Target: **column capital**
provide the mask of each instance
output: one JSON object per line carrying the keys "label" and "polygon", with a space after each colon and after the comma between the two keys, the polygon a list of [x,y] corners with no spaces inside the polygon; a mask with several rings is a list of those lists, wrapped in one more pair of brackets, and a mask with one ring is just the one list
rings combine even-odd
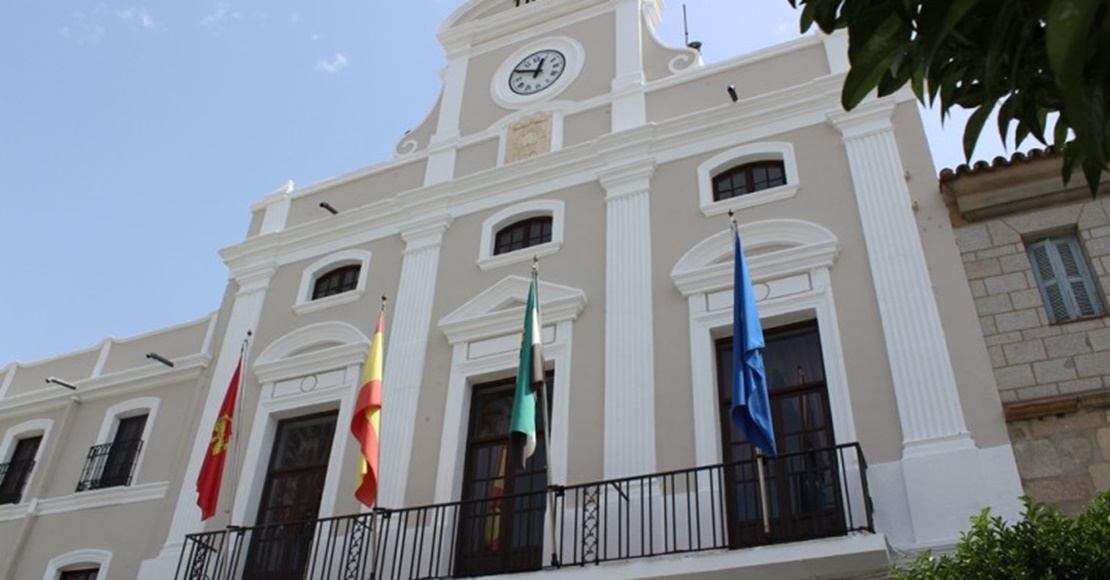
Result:
{"label": "column capital", "polygon": [[444,213],[418,217],[400,226],[400,233],[406,244],[405,253],[441,244],[443,235],[453,222],[453,217],[449,214]]}
{"label": "column capital", "polygon": [[599,182],[606,191],[606,201],[613,201],[637,193],[646,193],[650,187],[650,182],[656,167],[656,163],[652,158],[639,161],[611,168],[602,169],[597,171],[597,177]]}
{"label": "column capital", "polygon": [[844,139],[858,138],[874,133],[893,129],[892,119],[897,102],[894,98],[889,97],[881,99],[871,99],[863,102],[850,112],[839,109],[827,112],[828,123],[840,131]]}

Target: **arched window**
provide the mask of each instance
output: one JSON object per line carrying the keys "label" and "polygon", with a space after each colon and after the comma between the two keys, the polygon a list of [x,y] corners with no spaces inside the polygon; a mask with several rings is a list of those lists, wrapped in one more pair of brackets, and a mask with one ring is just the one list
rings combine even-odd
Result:
{"label": "arched window", "polygon": [[513,223],[499,230],[496,235],[494,247],[494,256],[550,242],[552,238],[552,229],[553,221],[551,215],[527,218]]}
{"label": "arched window", "polygon": [[315,261],[302,271],[301,280],[293,310],[298,315],[356,301],[361,298],[365,291],[371,255],[369,251],[358,249],[347,249],[327,255]]}
{"label": "arched window", "polygon": [[564,202],[560,200],[533,200],[506,207],[486,218],[482,224],[478,261],[478,265],[483,271],[556,253],[562,247],[564,224]]}
{"label": "arched window", "polygon": [[316,279],[313,287],[312,300],[318,299],[354,290],[358,287],[359,277],[361,270],[361,264],[354,264],[333,269],[323,274]]}
{"label": "arched window", "polygon": [[792,144],[788,142],[760,142],[742,145],[722,152],[699,164],[697,169],[698,185],[698,202],[704,216],[711,216],[724,214],[731,210],[739,210],[767,203],[788,199],[797,194],[800,186],[797,163]]}
{"label": "arched window", "polygon": [[727,170],[714,177],[713,182],[713,193],[714,201],[719,201],[787,184],[783,160],[766,160],[746,163]]}

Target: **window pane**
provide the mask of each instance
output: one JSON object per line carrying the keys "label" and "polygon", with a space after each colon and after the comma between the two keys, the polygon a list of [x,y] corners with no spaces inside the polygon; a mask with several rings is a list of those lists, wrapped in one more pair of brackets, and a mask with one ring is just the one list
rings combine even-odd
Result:
{"label": "window pane", "polygon": [[318,299],[353,290],[357,288],[361,265],[355,264],[334,269],[318,277],[315,282],[312,296],[312,300]]}
{"label": "window pane", "polygon": [[505,227],[498,231],[495,237],[494,250],[494,255],[506,253],[549,242],[551,241],[552,221],[552,216],[540,216],[522,220]]}

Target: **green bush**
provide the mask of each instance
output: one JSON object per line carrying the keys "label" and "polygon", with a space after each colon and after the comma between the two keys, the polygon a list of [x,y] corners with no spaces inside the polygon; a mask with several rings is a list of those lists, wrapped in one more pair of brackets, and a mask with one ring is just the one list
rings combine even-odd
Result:
{"label": "green bush", "polygon": [[894,568],[891,575],[900,580],[997,580],[1087,580],[1110,579],[1110,490],[1095,498],[1085,513],[1073,518],[1064,515],[1053,508],[1024,497],[1025,508],[1021,520],[1012,526],[1005,524],[1000,517],[991,517],[988,508],[971,518],[972,528],[963,533],[952,555],[936,556],[928,552],[922,554],[903,568]]}

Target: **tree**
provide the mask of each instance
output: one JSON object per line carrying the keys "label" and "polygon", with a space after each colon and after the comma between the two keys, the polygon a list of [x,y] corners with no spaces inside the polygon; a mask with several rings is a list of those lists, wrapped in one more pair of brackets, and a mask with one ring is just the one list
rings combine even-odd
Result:
{"label": "tree", "polygon": [[1000,517],[990,517],[989,508],[971,518],[972,528],[962,534],[954,554],[936,557],[927,551],[904,568],[892,570],[895,580],[992,580],[998,578],[1018,580],[1078,580],[1110,578],[1110,490],[1095,498],[1084,514],[1072,519],[1049,507],[1026,498],[1022,520],[1011,526],[1005,524]]}
{"label": "tree", "polygon": [[964,129],[963,148],[969,162],[982,129],[996,107],[999,131],[1005,143],[1013,123],[1015,147],[1030,135],[1064,155],[1063,176],[1066,182],[1077,167],[1081,168],[1094,195],[1102,172],[1110,166],[1110,1],[1098,0],[788,0],[796,8],[801,6],[800,25],[804,33],[815,24],[827,34],[844,27],[848,31],[850,68],[842,92],[842,105],[850,111],[875,88],[882,97],[910,84],[919,102],[933,107],[938,101],[942,118],[955,106],[973,111]]}

